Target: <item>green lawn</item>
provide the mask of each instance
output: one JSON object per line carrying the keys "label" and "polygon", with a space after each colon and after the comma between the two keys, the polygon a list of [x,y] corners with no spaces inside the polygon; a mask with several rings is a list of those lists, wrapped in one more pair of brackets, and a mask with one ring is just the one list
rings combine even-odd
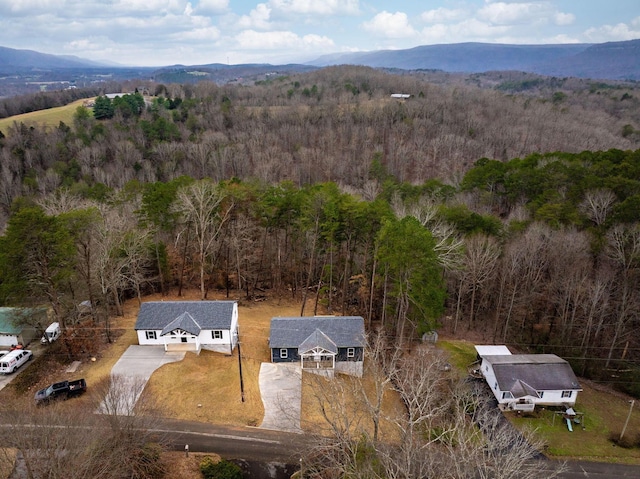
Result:
{"label": "green lawn", "polygon": [[85,100],[78,100],[70,104],[64,106],[17,115],[11,117],[0,119],[0,131],[7,135],[10,126],[16,122],[31,126],[57,127],[61,121],[68,125],[72,125],[73,121],[73,117],[78,106],[81,106]]}
{"label": "green lawn", "polygon": [[[573,424],[573,432],[569,431],[566,424],[560,415],[556,415],[554,410],[539,407],[533,415],[518,415],[514,413],[506,413],[507,418],[518,428],[534,430],[544,441],[547,446],[546,454],[555,458],[580,459],[604,462],[620,462],[640,464],[640,448],[625,449],[614,445],[609,439],[610,434],[620,434],[630,409],[629,398],[620,394],[604,391],[587,381],[581,380],[583,391],[579,393],[575,409],[578,413],[583,413],[583,421],[579,424]],[[443,340],[437,344],[450,354],[450,361],[463,375],[467,373],[467,366],[475,360],[476,355],[472,342],[454,340]],[[638,407],[633,409],[625,436],[635,438],[640,435],[640,403],[636,403]]]}

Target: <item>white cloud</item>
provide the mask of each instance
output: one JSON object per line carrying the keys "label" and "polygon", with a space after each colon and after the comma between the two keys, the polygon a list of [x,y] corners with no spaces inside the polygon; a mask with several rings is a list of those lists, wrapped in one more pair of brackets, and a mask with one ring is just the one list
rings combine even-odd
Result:
{"label": "white cloud", "polygon": [[177,41],[209,41],[218,40],[220,37],[220,31],[216,27],[211,26],[203,28],[195,28],[190,30],[173,33],[170,37]]}
{"label": "white cloud", "polygon": [[309,15],[313,14],[326,16],[339,15],[357,15],[359,12],[359,0],[269,0],[269,4],[276,10],[286,13]]}
{"label": "white cloud", "polygon": [[370,21],[363,23],[363,28],[372,33],[387,38],[408,38],[416,35],[416,32],[409,22],[407,15],[402,12],[391,13],[384,11],[374,16]]}
{"label": "white cloud", "polygon": [[478,10],[478,18],[496,25],[505,25],[526,23],[530,23],[532,19],[547,15],[548,11],[543,4],[535,3],[514,3],[497,2],[487,4]]}
{"label": "white cloud", "polygon": [[581,40],[578,39],[565,34],[561,34],[555,36],[551,38],[545,39],[543,41],[544,43],[553,44],[562,44],[577,43],[581,43]]}
{"label": "white cloud", "polygon": [[435,42],[450,43],[472,41],[495,41],[500,35],[505,35],[510,31],[510,27],[506,26],[497,26],[482,22],[476,19],[470,19],[458,23],[447,25],[443,24],[439,24],[427,27],[421,30],[420,35],[420,40],[425,43],[437,43]]}
{"label": "white cloud", "polygon": [[293,49],[297,49],[301,47],[310,47],[310,46],[323,48],[334,47],[333,41],[327,37],[316,35],[306,35],[302,37],[292,32],[288,31],[259,32],[254,30],[245,30],[236,36],[236,40],[242,49],[269,50],[285,48]]}
{"label": "white cloud", "polygon": [[559,12],[557,14],[556,12],[554,19],[554,23],[559,26],[564,26],[573,24],[575,20],[575,15],[569,13],[565,13]]}
{"label": "white cloud", "polygon": [[436,24],[454,21],[458,21],[463,19],[468,16],[468,12],[464,10],[460,9],[449,9],[440,7],[436,9],[423,12],[420,17],[424,22],[432,24]]}
{"label": "white cloud", "polygon": [[218,15],[224,13],[228,8],[229,4],[229,0],[197,0],[197,6],[195,10],[197,13],[205,15]]}
{"label": "white cloud", "polygon": [[261,3],[256,6],[256,8],[251,11],[249,15],[244,15],[238,19],[237,24],[241,29],[266,29],[270,28],[269,19],[270,21],[271,8],[267,4]]}
{"label": "white cloud", "polygon": [[635,20],[631,22],[631,26],[625,23],[619,23],[615,25],[605,25],[595,28],[591,28],[585,31],[584,35],[588,41],[595,43],[614,41],[623,41],[636,39],[640,38],[640,27],[639,22],[634,23]]}

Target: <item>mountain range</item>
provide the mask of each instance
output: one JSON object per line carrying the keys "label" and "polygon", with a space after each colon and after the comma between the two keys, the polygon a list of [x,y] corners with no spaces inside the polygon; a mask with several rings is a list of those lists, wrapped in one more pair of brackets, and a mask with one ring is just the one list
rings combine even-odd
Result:
{"label": "mountain range", "polygon": [[409,70],[423,69],[465,73],[476,73],[495,71],[513,70],[552,76],[618,80],[640,80],[640,40],[594,44],[521,45],[508,44],[464,43],[421,46],[404,50],[389,50],[327,55],[318,58],[309,64],[319,67],[340,64],[354,64],[373,67],[395,68]]}
{"label": "mountain range", "polygon": [[[447,72],[474,73],[513,70],[552,76],[616,80],[640,80],[640,40],[594,44],[565,44],[531,45],[468,43],[428,45],[402,50],[385,50],[351,53],[341,53],[325,55],[299,66],[299,70],[304,70],[342,64],[362,65],[378,68],[391,68],[407,70],[441,70]],[[50,71],[87,69],[130,70],[138,67],[124,67],[104,64],[76,57],[45,54],[29,50],[17,50],[0,46],[0,73],[5,75],[46,70]],[[216,70],[224,68],[264,69],[270,65],[226,65],[213,64],[197,66]],[[153,70],[164,71],[168,68],[190,68],[182,66],[169,66],[161,69],[139,68],[146,76]],[[290,70],[296,69],[294,65],[288,65]]]}

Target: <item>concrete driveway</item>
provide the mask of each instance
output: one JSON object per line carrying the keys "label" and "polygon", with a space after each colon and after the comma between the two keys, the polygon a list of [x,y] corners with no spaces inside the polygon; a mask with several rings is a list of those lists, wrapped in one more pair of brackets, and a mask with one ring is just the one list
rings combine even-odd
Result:
{"label": "concrete driveway", "polygon": [[182,360],[185,355],[185,351],[166,352],[163,346],[149,346],[131,345],[113,367],[111,373],[111,383],[110,388],[98,411],[105,414],[132,415],[136,404],[148,380],[155,370],[165,364]]}
{"label": "concrete driveway", "polygon": [[299,364],[283,363],[278,364],[272,363],[262,363],[259,375],[259,385],[265,413],[261,428],[291,432],[301,433],[300,421],[301,407],[301,384],[302,376]]}

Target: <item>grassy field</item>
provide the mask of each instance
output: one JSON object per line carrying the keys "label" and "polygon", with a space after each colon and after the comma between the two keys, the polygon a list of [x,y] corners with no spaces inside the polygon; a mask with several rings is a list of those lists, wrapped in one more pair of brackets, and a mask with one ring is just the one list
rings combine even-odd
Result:
{"label": "grassy field", "polygon": [[9,129],[14,123],[23,123],[28,126],[43,126],[47,128],[57,127],[61,121],[68,125],[73,125],[73,117],[78,106],[81,106],[86,99],[81,99],[64,106],[37,111],[0,119],[0,131],[7,135]]}
{"label": "grassy field", "polygon": [[[547,446],[546,454],[557,458],[576,459],[604,462],[624,462],[632,464],[640,464],[640,448],[627,449],[615,446],[609,439],[610,433],[620,434],[630,409],[629,397],[609,391],[587,381],[581,381],[583,391],[578,394],[575,410],[583,415],[582,423],[573,425],[573,432],[569,431],[566,424],[554,410],[539,408],[533,415],[518,415],[514,413],[506,413],[507,418],[520,429],[532,429],[543,439]],[[472,363],[476,355],[472,342],[448,340],[438,343],[451,354],[451,363],[466,373],[466,366]],[[640,410],[634,408],[625,434],[636,438],[640,433]]]}

